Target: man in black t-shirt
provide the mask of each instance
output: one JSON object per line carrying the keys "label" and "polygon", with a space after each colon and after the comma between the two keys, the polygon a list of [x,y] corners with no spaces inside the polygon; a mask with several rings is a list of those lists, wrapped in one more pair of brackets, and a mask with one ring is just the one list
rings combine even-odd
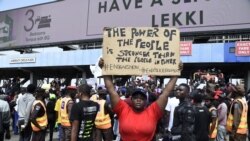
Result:
{"label": "man in black t-shirt", "polygon": [[204,97],[204,95],[198,90],[194,90],[192,93],[193,97],[193,101],[195,106],[195,124],[194,133],[196,137],[196,141],[209,141],[209,129],[210,119],[210,115],[209,111],[206,106],[204,106],[201,104]]}
{"label": "man in black t-shirt", "polygon": [[97,113],[99,109],[99,104],[90,100],[90,94],[92,87],[86,84],[84,84],[77,87],[77,96],[79,96],[80,100],[80,102],[73,105],[71,112],[70,121],[72,122],[72,126],[71,141],[93,141],[93,129],[95,125],[94,123],[96,116]]}
{"label": "man in black t-shirt", "polygon": [[195,109],[194,107],[191,103],[189,99],[189,95],[190,87],[186,84],[182,83],[177,87],[176,92],[177,93],[176,98],[178,98],[180,101],[179,105],[175,108],[174,115],[173,126],[171,130],[172,138],[172,140],[177,141],[195,141],[194,127],[195,125]]}

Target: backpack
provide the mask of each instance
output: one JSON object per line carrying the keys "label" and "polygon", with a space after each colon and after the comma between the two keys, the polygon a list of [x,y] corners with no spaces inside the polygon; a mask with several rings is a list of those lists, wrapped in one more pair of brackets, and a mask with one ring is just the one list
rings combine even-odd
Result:
{"label": "backpack", "polygon": [[195,115],[196,111],[194,106],[190,104],[188,104],[184,106],[182,118],[183,125],[182,129],[184,133],[185,132],[193,134],[194,130],[195,120]]}
{"label": "backpack", "polygon": [[172,135],[179,135],[184,133],[193,134],[194,130],[195,118],[195,107],[190,103],[188,103],[184,105],[178,109],[177,108],[178,113],[178,117],[174,117],[174,118],[178,118],[180,123],[179,123],[178,127],[173,127],[171,131]]}

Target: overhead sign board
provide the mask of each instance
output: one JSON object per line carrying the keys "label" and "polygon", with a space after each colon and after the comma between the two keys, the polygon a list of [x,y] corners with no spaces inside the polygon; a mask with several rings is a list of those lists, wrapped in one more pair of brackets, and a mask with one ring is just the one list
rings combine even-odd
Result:
{"label": "overhead sign board", "polygon": [[180,71],[178,69],[180,58],[179,50],[180,38],[180,34],[178,29],[172,28],[156,28],[149,27],[135,28],[129,27],[125,28],[121,27],[119,28],[107,28],[104,30],[103,51],[103,57],[105,64],[102,70],[102,75],[152,75],[161,76],[180,75]]}
{"label": "overhead sign board", "polygon": [[235,52],[236,56],[250,56],[250,41],[238,41],[234,44],[236,44],[235,47],[236,47],[236,51]]}
{"label": "overhead sign board", "polygon": [[[52,3],[35,6],[19,9],[3,12],[0,13],[0,49],[11,49],[19,47],[27,48],[42,45],[61,44],[66,42],[82,40],[84,38],[85,32],[84,24],[87,17],[83,9],[87,8],[86,2],[81,0],[67,0],[65,1],[60,1]],[[67,12],[62,12],[66,10],[67,8]]]}
{"label": "overhead sign board", "polygon": [[87,34],[92,36],[97,35],[101,35],[103,27],[122,27],[130,26],[132,27],[136,26],[159,27],[178,27],[182,33],[187,32],[198,32],[217,31],[221,31],[239,29],[250,29],[250,0],[242,0],[238,1],[234,0],[169,0],[88,0],[89,4],[88,17],[88,23]]}
{"label": "overhead sign board", "polygon": [[[103,30],[104,27],[177,27],[181,33],[202,33],[210,31],[216,32],[232,30],[246,29],[250,29],[250,0],[244,0],[239,1],[233,0],[183,0],[134,0],[66,0],[47,4],[35,6],[3,12],[0,13],[0,49],[11,49],[19,47],[31,47],[69,43],[92,39],[98,39],[102,38]],[[68,12],[62,12],[66,10]]]}

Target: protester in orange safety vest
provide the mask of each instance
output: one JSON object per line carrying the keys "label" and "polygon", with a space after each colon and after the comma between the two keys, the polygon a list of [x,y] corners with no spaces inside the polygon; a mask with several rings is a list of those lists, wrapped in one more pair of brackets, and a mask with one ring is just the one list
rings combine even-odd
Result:
{"label": "protester in orange safety vest", "polygon": [[207,96],[205,102],[205,104],[209,110],[210,116],[211,121],[210,119],[209,135],[209,139],[210,141],[214,141],[217,135],[217,126],[218,120],[217,120],[218,118],[216,106],[215,102],[216,102],[213,97],[209,96]]}
{"label": "protester in orange safety vest", "polygon": [[69,86],[66,88],[65,95],[62,99],[61,102],[61,110],[60,108],[61,121],[62,132],[63,139],[61,140],[66,141],[70,141],[71,137],[71,124],[69,118],[70,120],[70,115],[72,107],[74,103],[74,101],[73,101],[76,94],[76,87],[72,86]]}
{"label": "protester in orange safety vest", "polygon": [[30,117],[32,130],[33,131],[32,136],[32,141],[45,141],[46,127],[47,129],[48,121],[46,111],[45,103],[44,101],[46,94],[44,89],[38,89],[35,95],[36,99],[33,104],[32,106],[31,115]]}
{"label": "protester in orange safety vest", "polygon": [[234,100],[231,105],[230,108],[230,110],[227,121],[227,130],[229,133],[230,134],[229,139],[231,141],[246,141],[248,127],[247,126],[247,118],[248,106],[246,101],[245,98],[243,98],[245,94],[244,86],[243,85],[239,85],[235,86],[236,85],[231,85],[231,87],[232,91],[231,96]]}
{"label": "protester in orange safety vest", "polygon": [[94,135],[95,141],[103,141],[101,140],[108,141],[112,141],[113,139],[113,133],[112,124],[111,120],[113,119],[113,113],[111,109],[111,108],[106,101],[106,97],[107,93],[106,90],[102,89],[101,88],[98,92],[99,96],[97,100],[93,100],[99,104],[100,108],[97,114],[95,121],[95,125],[96,129],[94,131]]}

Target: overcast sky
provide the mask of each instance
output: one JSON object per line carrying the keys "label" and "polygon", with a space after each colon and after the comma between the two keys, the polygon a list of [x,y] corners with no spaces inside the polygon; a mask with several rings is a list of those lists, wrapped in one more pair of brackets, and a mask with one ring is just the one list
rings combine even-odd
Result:
{"label": "overcast sky", "polygon": [[4,11],[12,9],[16,9],[17,8],[29,6],[48,2],[57,1],[55,0],[0,0],[0,11]]}

